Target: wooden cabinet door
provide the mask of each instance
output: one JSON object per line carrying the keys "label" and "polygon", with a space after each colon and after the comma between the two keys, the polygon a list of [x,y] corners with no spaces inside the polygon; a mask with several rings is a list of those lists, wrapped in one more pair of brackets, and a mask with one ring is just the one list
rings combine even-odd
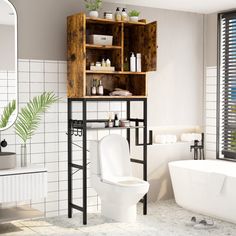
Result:
{"label": "wooden cabinet door", "polygon": [[73,16],[68,17],[67,22],[67,35],[68,58],[68,69],[67,90],[67,94],[69,98],[75,98],[84,97],[86,94],[86,83],[85,79],[86,61],[86,18],[85,14],[81,13]]}
{"label": "wooden cabinet door", "polygon": [[143,66],[143,71],[147,72],[150,71],[156,71],[157,67],[156,65],[157,63],[157,22],[155,21],[156,22],[148,23],[145,27],[145,43],[144,47],[145,63]]}

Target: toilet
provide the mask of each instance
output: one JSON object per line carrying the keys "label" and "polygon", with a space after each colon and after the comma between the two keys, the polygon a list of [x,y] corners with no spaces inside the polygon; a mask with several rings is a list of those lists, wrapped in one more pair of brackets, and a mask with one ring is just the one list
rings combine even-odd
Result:
{"label": "toilet", "polygon": [[148,192],[149,186],[148,182],[132,176],[131,171],[131,163],[129,153],[129,146],[127,140],[120,135],[112,134],[105,137],[98,142],[92,141],[90,145],[91,173],[91,186],[95,189],[101,200],[101,211],[102,215],[113,220],[123,222],[135,222],[136,218],[136,206],[140,199]]}

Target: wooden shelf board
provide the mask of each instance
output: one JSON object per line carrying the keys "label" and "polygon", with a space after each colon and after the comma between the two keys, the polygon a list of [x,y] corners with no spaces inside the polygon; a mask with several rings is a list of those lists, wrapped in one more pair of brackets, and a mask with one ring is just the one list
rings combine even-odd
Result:
{"label": "wooden shelf board", "polygon": [[105,99],[119,99],[128,98],[126,99],[132,98],[130,99],[135,98],[145,98],[148,96],[137,96],[133,95],[135,96],[86,96],[82,98],[90,99],[88,98],[95,99],[93,98],[98,99],[100,98]]}
{"label": "wooden shelf board", "polygon": [[89,74],[117,74],[132,75],[144,75],[147,73],[145,72],[137,72],[121,71],[96,71],[86,70],[86,73]]}
{"label": "wooden shelf board", "polygon": [[111,23],[109,24],[120,24],[122,23],[126,25],[146,25],[146,23],[142,22],[138,21],[140,22],[123,21],[118,21],[106,19],[100,18],[96,18],[86,17],[86,21],[89,23],[94,23],[107,24]]}
{"label": "wooden shelf board", "polygon": [[112,46],[104,45],[100,45],[90,44],[86,44],[86,48],[89,49],[100,49],[104,50],[105,49],[109,50],[116,49],[120,49],[123,47],[119,46],[111,45]]}

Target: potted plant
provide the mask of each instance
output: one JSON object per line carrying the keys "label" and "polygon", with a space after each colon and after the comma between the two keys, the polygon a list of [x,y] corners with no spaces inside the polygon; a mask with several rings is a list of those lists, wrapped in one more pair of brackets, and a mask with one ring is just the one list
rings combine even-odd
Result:
{"label": "potted plant", "polygon": [[130,11],[128,15],[129,15],[129,18],[131,22],[138,22],[139,18],[140,12],[136,11],[137,10],[133,10],[131,11]]}
{"label": "potted plant", "polygon": [[89,16],[95,18],[97,18],[99,14],[98,15],[98,10],[99,10],[102,4],[102,0],[84,0],[85,2],[85,6],[86,8],[89,12]]}
{"label": "potted plant", "polygon": [[15,128],[16,134],[20,137],[23,142],[21,146],[21,165],[22,167],[27,166],[27,154],[26,145],[27,141],[31,138],[37,129],[40,123],[42,114],[53,104],[59,100],[59,99],[56,95],[51,92],[44,92],[44,93],[40,95],[35,97],[27,103],[25,107],[21,108],[21,110],[19,114],[15,124]]}

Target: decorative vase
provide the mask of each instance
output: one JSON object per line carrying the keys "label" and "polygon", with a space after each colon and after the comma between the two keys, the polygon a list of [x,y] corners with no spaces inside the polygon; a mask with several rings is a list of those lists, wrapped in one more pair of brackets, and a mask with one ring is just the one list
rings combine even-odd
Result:
{"label": "decorative vase", "polygon": [[21,144],[21,167],[26,167],[27,165],[27,149],[26,144]]}
{"label": "decorative vase", "polygon": [[99,11],[90,11],[89,14],[90,17],[94,18],[98,18],[99,13],[97,12]]}
{"label": "decorative vase", "polygon": [[131,22],[138,22],[139,18],[138,16],[130,16],[129,18]]}

